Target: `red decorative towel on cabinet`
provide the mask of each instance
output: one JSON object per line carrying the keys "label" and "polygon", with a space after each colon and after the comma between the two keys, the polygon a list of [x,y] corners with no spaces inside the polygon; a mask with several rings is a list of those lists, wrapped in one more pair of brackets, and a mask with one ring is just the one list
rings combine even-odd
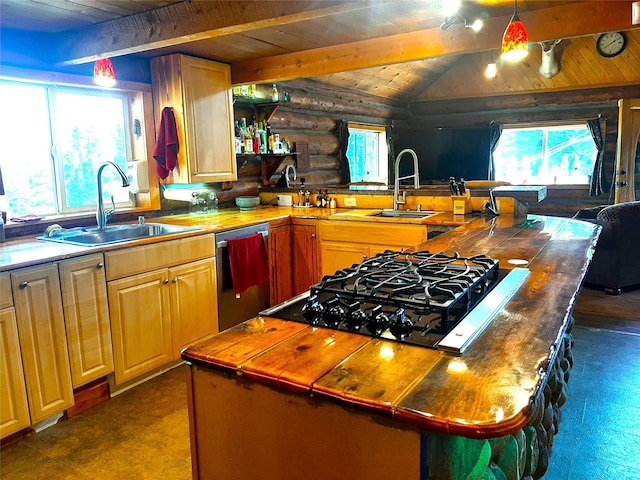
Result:
{"label": "red decorative towel on cabinet", "polygon": [[263,283],[269,279],[269,272],[268,259],[266,250],[262,235],[259,233],[245,238],[228,241],[228,251],[231,271],[231,275],[235,294],[241,294],[251,287]]}
{"label": "red decorative towel on cabinet", "polygon": [[167,178],[169,174],[177,165],[177,156],[179,149],[179,144],[176,121],[172,107],[165,107],[162,111],[161,116],[161,120],[157,138],[156,145],[153,156],[157,162],[157,173],[161,179]]}

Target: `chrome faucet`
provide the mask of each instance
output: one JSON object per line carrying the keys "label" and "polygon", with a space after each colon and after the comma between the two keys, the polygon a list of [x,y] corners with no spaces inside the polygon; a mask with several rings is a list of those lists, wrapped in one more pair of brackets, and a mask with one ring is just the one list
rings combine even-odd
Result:
{"label": "chrome faucet", "polygon": [[[399,194],[400,181],[403,180],[413,178],[414,180],[414,188],[419,190],[419,172],[418,159],[416,153],[411,149],[404,149],[396,156],[394,167],[395,172],[394,193],[394,198],[393,209],[397,210],[399,205],[403,205],[406,204],[406,191],[402,191],[402,200],[398,200]],[[409,153],[413,157],[414,169],[414,174],[402,177],[399,176],[399,166],[401,158],[405,153]]]}
{"label": "chrome faucet", "polygon": [[106,166],[111,165],[117,170],[122,179],[122,186],[125,187],[131,185],[124,171],[115,162],[107,161],[98,167],[97,178],[97,189],[98,193],[97,204],[97,210],[96,214],[97,224],[99,229],[104,229],[108,221],[115,212],[115,205],[113,196],[111,196],[112,209],[105,211],[102,189],[102,171]]}
{"label": "chrome faucet", "polygon": [[286,187],[290,189],[290,184],[289,171],[292,170],[293,172],[293,180],[297,180],[297,173],[295,168],[296,167],[290,164],[286,166],[285,173]]}

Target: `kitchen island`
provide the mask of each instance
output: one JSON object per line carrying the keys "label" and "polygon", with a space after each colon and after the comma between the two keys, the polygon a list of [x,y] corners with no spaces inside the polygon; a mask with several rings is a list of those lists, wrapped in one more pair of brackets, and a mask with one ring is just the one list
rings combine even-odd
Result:
{"label": "kitchen island", "polygon": [[444,479],[541,478],[545,472],[551,445],[560,425],[560,408],[566,400],[566,385],[572,364],[571,314],[599,233],[598,227],[574,220],[530,215],[523,221],[510,216],[477,218],[418,247],[429,251],[470,256],[484,254],[499,261],[501,270],[525,266],[531,271],[525,283],[469,349],[461,355],[263,316],[252,319],[182,353],[189,364],[188,385],[194,478],[283,478]]}

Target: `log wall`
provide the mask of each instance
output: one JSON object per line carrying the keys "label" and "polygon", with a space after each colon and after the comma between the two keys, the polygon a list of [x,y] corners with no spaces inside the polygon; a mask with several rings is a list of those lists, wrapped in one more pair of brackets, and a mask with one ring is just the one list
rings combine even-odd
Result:
{"label": "log wall", "polygon": [[[306,182],[310,189],[341,184],[340,167],[338,158],[339,142],[335,133],[336,123],[339,120],[390,126],[395,118],[408,118],[408,111],[389,101],[377,97],[341,92],[337,90],[324,88],[312,81],[293,81],[279,86],[280,94],[288,93],[290,101],[279,105],[269,122],[272,132],[287,140],[294,152],[297,141],[308,143],[309,161],[309,168],[298,168],[298,178],[294,183],[298,185],[302,176]],[[255,195],[262,189],[268,188],[261,177],[261,156],[243,155],[238,157],[238,181],[221,185],[218,196],[221,203],[233,202],[236,195]],[[245,117],[249,123],[254,115],[260,120],[262,112],[249,105],[241,103],[234,106],[234,113],[236,120]],[[296,164],[294,156],[286,156],[268,180],[269,186],[275,186],[281,174],[289,164]],[[261,90],[264,86],[259,86],[259,95],[267,96],[269,92]]]}
{"label": "log wall", "polygon": [[[603,183],[604,195],[592,197],[588,193],[588,187],[550,187],[547,200],[529,207],[532,213],[569,216],[581,208],[613,202],[612,185],[615,170],[618,114],[617,97],[638,94],[630,89],[607,89],[558,94],[536,94],[460,100],[423,102],[405,106],[377,97],[342,91],[307,80],[298,80],[279,85],[281,95],[287,90],[290,99],[289,103],[281,103],[270,119],[271,130],[287,140],[295,152],[295,142],[307,142],[309,154],[309,169],[298,168],[297,186],[302,176],[310,189],[339,185],[341,180],[338,156],[338,140],[335,133],[336,121],[341,120],[389,126],[393,132],[422,127],[470,127],[497,122],[505,125],[527,123],[546,123],[556,121],[582,121],[600,116],[606,120],[606,142]],[[263,186],[260,156],[238,156],[238,181],[215,186],[221,203],[232,203],[237,195],[256,195],[259,191],[273,187],[288,164],[295,164],[294,156],[286,156]],[[236,120],[245,117],[249,123],[256,110],[243,103],[234,107]]]}

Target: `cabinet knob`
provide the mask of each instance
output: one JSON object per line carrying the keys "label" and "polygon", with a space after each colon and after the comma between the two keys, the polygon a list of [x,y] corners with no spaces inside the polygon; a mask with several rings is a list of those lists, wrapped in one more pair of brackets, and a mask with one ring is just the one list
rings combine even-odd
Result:
{"label": "cabinet knob", "polygon": [[96,267],[97,269],[101,269],[104,268],[104,264],[105,263],[101,262],[97,264]]}
{"label": "cabinet knob", "polygon": [[197,176],[198,174],[198,172],[194,171],[192,173],[193,176]]}
{"label": "cabinet knob", "polygon": [[19,284],[19,288],[23,289],[27,287],[28,287],[28,282],[25,281]]}
{"label": "cabinet knob", "polygon": [[316,234],[314,233],[312,233],[311,236],[311,238],[316,238]]}
{"label": "cabinet knob", "polygon": [[174,278],[172,281],[174,284],[178,282],[178,278]]}
{"label": "cabinet knob", "polygon": [[169,281],[170,280],[167,279],[163,280],[163,284],[165,284],[165,285],[169,283]]}

